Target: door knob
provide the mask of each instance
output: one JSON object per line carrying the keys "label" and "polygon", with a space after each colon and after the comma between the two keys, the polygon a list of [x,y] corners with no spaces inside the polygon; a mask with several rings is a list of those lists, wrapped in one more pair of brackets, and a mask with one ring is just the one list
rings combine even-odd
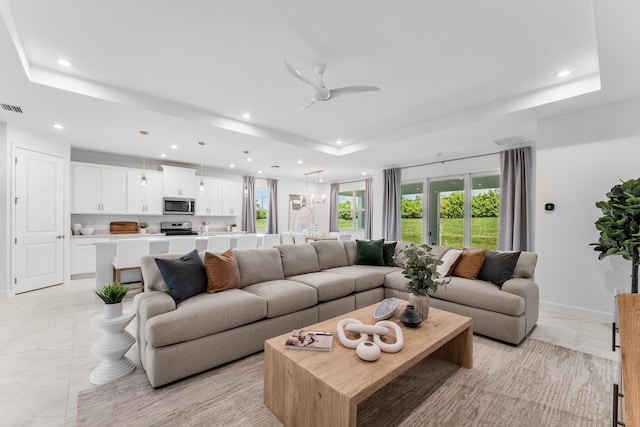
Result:
{"label": "door knob", "polygon": [[64,238],[64,235],[60,235],[56,236],[56,239],[60,239]]}

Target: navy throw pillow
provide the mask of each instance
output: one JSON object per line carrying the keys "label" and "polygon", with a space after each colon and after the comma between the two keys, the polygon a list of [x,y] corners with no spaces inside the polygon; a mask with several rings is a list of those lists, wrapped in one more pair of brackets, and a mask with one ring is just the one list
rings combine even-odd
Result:
{"label": "navy throw pillow", "polygon": [[199,256],[197,250],[196,249],[178,259],[160,259],[156,258],[155,261],[164,280],[167,284],[169,288],[169,293],[177,304],[193,296],[207,291],[207,278],[205,266]]}
{"label": "navy throw pillow", "polygon": [[488,250],[480,271],[478,274],[477,279],[491,282],[501,287],[507,280],[511,279],[517,262],[521,252],[500,252]]}

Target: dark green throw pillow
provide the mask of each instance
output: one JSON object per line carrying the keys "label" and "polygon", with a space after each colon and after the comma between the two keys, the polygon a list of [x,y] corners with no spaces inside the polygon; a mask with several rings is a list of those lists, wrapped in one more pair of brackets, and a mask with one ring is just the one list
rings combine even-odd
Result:
{"label": "dark green throw pillow", "polygon": [[386,266],[390,266],[394,267],[395,263],[393,258],[395,253],[395,249],[397,242],[389,242],[383,244],[383,257],[384,265]]}
{"label": "dark green throw pillow", "polygon": [[477,279],[491,282],[501,287],[502,287],[503,283],[512,278],[513,273],[520,254],[520,252],[501,252],[488,250],[480,271],[477,277]]}
{"label": "dark green throw pillow", "polygon": [[385,265],[383,257],[383,249],[384,239],[374,240],[360,240],[356,239],[357,251],[357,255],[356,264],[361,265],[373,265],[380,266]]}

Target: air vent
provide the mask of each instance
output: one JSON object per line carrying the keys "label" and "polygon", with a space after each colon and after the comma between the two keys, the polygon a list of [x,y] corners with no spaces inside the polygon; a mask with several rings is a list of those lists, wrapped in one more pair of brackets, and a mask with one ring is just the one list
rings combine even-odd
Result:
{"label": "air vent", "polygon": [[10,111],[18,113],[23,113],[23,111],[21,107],[2,103],[1,105],[3,110],[8,111]]}
{"label": "air vent", "polygon": [[272,165],[269,167],[274,168],[280,168],[280,166],[278,165]]}
{"label": "air vent", "polygon": [[502,138],[494,140],[494,143],[501,146],[520,144],[525,142],[525,140],[522,136],[518,135],[519,136],[514,136]]}

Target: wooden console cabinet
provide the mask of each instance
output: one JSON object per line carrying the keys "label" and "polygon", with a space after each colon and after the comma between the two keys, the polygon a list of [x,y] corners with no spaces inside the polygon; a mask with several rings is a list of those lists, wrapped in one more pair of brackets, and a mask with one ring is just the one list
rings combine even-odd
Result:
{"label": "wooden console cabinet", "polygon": [[622,425],[629,427],[640,427],[640,294],[617,294],[621,360],[620,383],[614,386],[614,413],[613,426]]}

